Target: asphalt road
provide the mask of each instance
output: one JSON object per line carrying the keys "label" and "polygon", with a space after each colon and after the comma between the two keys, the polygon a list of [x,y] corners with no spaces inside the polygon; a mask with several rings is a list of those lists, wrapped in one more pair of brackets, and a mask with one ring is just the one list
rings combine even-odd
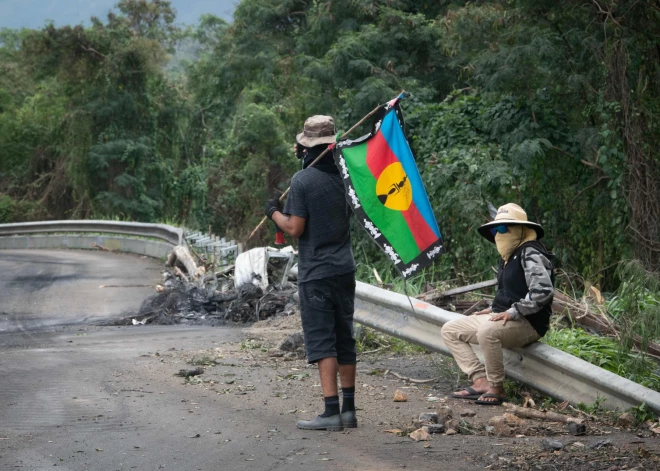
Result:
{"label": "asphalt road", "polygon": [[[102,327],[94,325],[114,317],[122,317],[136,310],[160,278],[161,262],[136,256],[85,251],[0,251],[0,291],[2,298],[0,330],[0,469],[127,470],[344,470],[437,469],[439,456],[454,454],[455,470],[472,469],[463,456],[470,448],[456,452],[464,439],[448,440],[441,449],[427,450],[407,439],[386,434],[375,427],[383,405],[373,400],[360,428],[344,433],[310,432],[296,429],[295,420],[313,417],[321,405],[316,369],[305,370],[305,361],[268,364],[240,347],[246,333],[243,329],[169,326],[140,326]],[[173,373],[190,366],[186,360],[199,351],[209,351],[224,363],[207,371],[205,378],[215,373],[215,385],[188,385]],[[279,381],[297,370],[306,372],[305,381]],[[426,408],[424,394],[419,394],[420,407]]]}
{"label": "asphalt road", "polygon": [[[433,375],[433,369],[416,369],[415,363],[423,360],[386,357],[374,362],[365,358],[358,364],[358,397],[360,428],[338,433],[301,431],[295,428],[295,420],[313,417],[321,405],[317,373],[302,360],[290,361],[270,357],[259,349],[246,349],[242,339],[255,334],[247,329],[169,326],[96,326],[113,317],[125,316],[136,310],[160,278],[161,262],[134,256],[84,251],[0,251],[0,470],[195,470],[347,470],[384,471],[400,469],[466,471],[484,467],[501,456],[540,451],[541,437],[520,439],[462,435],[438,436],[428,445],[389,433],[385,430],[409,425],[412,417],[433,408],[426,396],[441,396],[452,389],[447,383],[416,388],[395,378],[371,375],[373,371],[393,368],[412,376]],[[191,384],[173,375],[182,368],[191,368],[190,358],[211,355],[217,364],[207,367],[201,382]],[[401,387],[411,395],[408,403],[392,404],[392,391]],[[584,465],[537,467],[529,469],[599,469]],[[622,445],[632,441],[637,448],[640,442],[634,435],[620,437]],[[479,408],[477,418],[485,418],[496,411]],[[471,405],[454,401],[454,410]]]}
{"label": "asphalt road", "polygon": [[[294,425],[297,418],[313,416],[320,401],[314,383],[317,371],[310,371],[307,398],[291,394],[287,404],[275,402],[271,383],[278,375],[274,369],[266,375],[238,347],[244,333],[241,329],[168,326],[99,327],[94,324],[135,311],[160,278],[161,262],[136,256],[85,251],[0,251],[0,291],[2,298],[0,329],[0,470],[18,469],[113,470],[205,470],[347,469],[378,470],[406,468],[410,462],[409,442],[380,433],[375,442],[368,439],[374,431],[362,428],[349,434],[300,431]],[[185,384],[172,373],[189,366],[181,356],[205,348],[217,351],[233,367],[244,383],[251,383],[250,394],[239,392],[227,394]],[[436,455],[425,453],[415,469],[436,469]],[[295,409],[304,398],[309,408],[299,416],[288,414],[285,409]]]}
{"label": "asphalt road", "polygon": [[0,250],[0,332],[36,332],[55,326],[98,323],[135,312],[146,297],[154,293],[154,285],[159,282],[163,267],[159,261],[128,254],[116,254],[91,251],[11,250]]}

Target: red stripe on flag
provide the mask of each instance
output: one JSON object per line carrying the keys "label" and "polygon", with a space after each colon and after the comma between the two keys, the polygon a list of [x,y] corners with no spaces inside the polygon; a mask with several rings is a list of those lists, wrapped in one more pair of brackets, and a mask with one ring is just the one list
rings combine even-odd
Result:
{"label": "red stripe on flag", "polygon": [[368,167],[376,179],[378,179],[384,169],[391,164],[399,161],[381,132],[378,132],[375,136],[368,141],[366,161]]}
{"label": "red stripe on flag", "polygon": [[420,251],[423,251],[438,239],[437,235],[433,231],[428,224],[413,202],[407,211],[400,211],[408,225],[413,236]]}

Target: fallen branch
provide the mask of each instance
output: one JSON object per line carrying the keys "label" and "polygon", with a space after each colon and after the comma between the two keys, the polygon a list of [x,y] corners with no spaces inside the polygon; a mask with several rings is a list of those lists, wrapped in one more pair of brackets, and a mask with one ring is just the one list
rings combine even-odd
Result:
{"label": "fallen branch", "polygon": [[445,297],[452,296],[469,292],[481,289],[492,287],[497,285],[497,279],[490,280],[461,287],[447,290],[442,293],[442,296]]}
{"label": "fallen branch", "polygon": [[574,411],[584,415],[592,419],[593,420],[598,420],[596,416],[587,413],[581,410],[576,408],[571,405],[568,405],[569,408]]}
{"label": "fallen branch", "polygon": [[395,372],[391,371],[388,370],[389,374],[390,374],[398,378],[412,383],[421,384],[430,383],[439,381],[439,378],[423,379],[425,380],[419,379],[417,379],[406,377]]}
{"label": "fallen branch", "polygon": [[376,349],[363,352],[362,352],[359,354],[364,355],[378,352],[384,349],[386,347],[381,347]]}
{"label": "fallen branch", "polygon": [[574,300],[560,292],[556,291],[555,294],[552,307],[554,312],[559,313],[566,313],[575,323],[580,324],[593,329],[602,334],[609,335],[616,335],[617,333],[611,321],[600,311],[594,312],[588,304],[579,302]]}
{"label": "fallen branch", "polygon": [[478,310],[482,306],[484,306],[484,308],[488,306],[488,302],[484,300],[480,300],[462,313],[466,316],[467,316],[471,315]]}
{"label": "fallen branch", "polygon": [[574,422],[572,423],[581,423],[584,421],[578,418],[549,411],[544,412],[534,409],[520,407],[510,403],[505,403],[502,405],[515,415],[521,418],[536,419],[566,423]]}
{"label": "fallen branch", "polygon": [[430,302],[439,299],[447,298],[452,296],[482,289],[492,287],[497,285],[497,279],[493,279],[482,282],[468,285],[462,287],[454,288],[444,291],[440,291],[436,290],[428,292],[424,294],[423,298],[426,302]]}

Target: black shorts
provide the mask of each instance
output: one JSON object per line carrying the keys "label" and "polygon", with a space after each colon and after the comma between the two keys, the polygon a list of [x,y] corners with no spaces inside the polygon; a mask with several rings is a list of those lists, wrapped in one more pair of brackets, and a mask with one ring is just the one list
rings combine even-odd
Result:
{"label": "black shorts", "polygon": [[324,358],[336,357],[339,364],[356,364],[356,344],[353,334],[353,323],[355,288],[355,273],[351,273],[300,283],[299,288],[301,315],[307,357],[308,363],[314,363]]}

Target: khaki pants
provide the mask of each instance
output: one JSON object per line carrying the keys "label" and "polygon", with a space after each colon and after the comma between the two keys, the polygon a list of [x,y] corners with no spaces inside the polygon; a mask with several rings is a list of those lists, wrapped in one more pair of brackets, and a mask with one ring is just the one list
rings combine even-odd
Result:
{"label": "khaki pants", "polygon": [[[451,351],[458,365],[472,382],[486,376],[491,387],[500,387],[505,379],[502,348],[521,347],[537,341],[540,337],[528,321],[524,319],[508,321],[505,326],[503,320],[497,321],[490,321],[491,315],[473,315],[451,321],[445,324],[442,329],[442,338]],[[485,366],[480,363],[473,349],[469,344],[477,344],[481,347],[484,357]]]}

